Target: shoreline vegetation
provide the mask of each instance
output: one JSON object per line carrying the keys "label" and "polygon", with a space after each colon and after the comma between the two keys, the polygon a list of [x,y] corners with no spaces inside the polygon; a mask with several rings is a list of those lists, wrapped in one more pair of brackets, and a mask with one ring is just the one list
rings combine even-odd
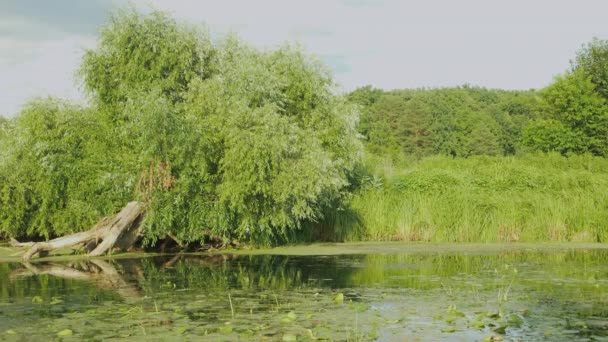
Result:
{"label": "shoreline vegetation", "polygon": [[100,32],[97,48],[86,51],[78,74],[90,102],[83,107],[58,99],[37,99],[27,103],[14,119],[0,119],[0,239],[23,249],[23,260],[71,247],[92,257],[122,251],[203,251],[229,247],[263,247],[312,242],[385,241],[440,243],[518,243],[549,242],[608,243],[608,68],[608,41],[594,39],[578,51],[570,68],[542,90],[510,91],[464,86],[454,88],[383,90],[367,86],[342,95],[324,64],[295,45],[261,52],[231,35],[215,42],[205,31],[182,23],[159,11],[144,15],[127,8],[116,12]]}
{"label": "shoreline vegetation", "polygon": [[556,154],[544,154],[513,157],[476,156],[465,159],[437,156],[399,165],[385,159],[372,160],[371,164],[376,165],[372,176],[351,199],[350,210],[357,214],[356,222],[349,222],[348,217],[336,217],[334,223],[337,236],[347,240],[384,240],[446,242],[541,242],[545,241],[604,242],[608,241],[608,196],[603,189],[608,189],[608,162],[605,158],[588,156],[574,156],[566,157]]}

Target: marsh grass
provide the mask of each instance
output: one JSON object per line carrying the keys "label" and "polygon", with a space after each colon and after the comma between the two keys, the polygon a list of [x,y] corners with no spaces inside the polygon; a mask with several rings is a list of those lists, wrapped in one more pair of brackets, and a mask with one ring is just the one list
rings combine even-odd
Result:
{"label": "marsh grass", "polygon": [[334,213],[330,219],[339,240],[386,240],[452,242],[528,242],[551,241],[608,242],[608,160],[587,155],[566,157],[554,154],[511,157],[475,157],[464,159],[437,156],[415,161],[396,163],[386,158],[368,156],[366,161],[369,174],[363,177],[361,189],[351,198],[349,210]]}

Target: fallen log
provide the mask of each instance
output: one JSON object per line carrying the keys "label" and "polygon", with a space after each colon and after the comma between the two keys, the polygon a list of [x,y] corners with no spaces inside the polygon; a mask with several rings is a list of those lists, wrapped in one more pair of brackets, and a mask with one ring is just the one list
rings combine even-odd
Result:
{"label": "fallen log", "polygon": [[63,248],[74,248],[80,246],[85,246],[88,251],[88,256],[99,256],[111,250],[115,245],[119,245],[124,250],[128,249],[136,240],[136,236],[140,234],[139,224],[145,208],[141,202],[129,202],[120,212],[113,217],[104,219],[88,231],[81,232],[58,238],[49,241],[32,243],[28,242],[22,243],[12,239],[10,243],[14,246],[24,247],[31,246],[25,253],[22,258],[26,262],[37,255],[44,255],[52,251]]}

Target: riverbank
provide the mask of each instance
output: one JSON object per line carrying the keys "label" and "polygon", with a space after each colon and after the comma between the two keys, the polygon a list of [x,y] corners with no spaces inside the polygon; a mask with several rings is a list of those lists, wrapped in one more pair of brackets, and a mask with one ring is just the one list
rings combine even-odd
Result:
{"label": "riverbank", "polygon": [[[384,242],[368,241],[366,242],[327,243],[298,244],[281,246],[272,248],[257,248],[221,249],[205,252],[160,253],[139,251],[135,252],[118,253],[92,258],[84,254],[76,254],[73,250],[67,249],[56,251],[52,255],[32,260],[46,262],[60,262],[73,260],[94,259],[120,259],[153,257],[177,255],[199,257],[214,255],[268,255],[303,256],[360,255],[364,254],[391,255],[403,254],[410,255],[431,253],[438,255],[460,254],[465,255],[481,255],[503,253],[526,252],[543,253],[588,250],[608,251],[608,243],[568,242],[521,243],[446,243],[406,242],[402,241]],[[21,256],[24,250],[20,248],[11,247],[6,243],[0,242],[0,262],[21,262]]]}

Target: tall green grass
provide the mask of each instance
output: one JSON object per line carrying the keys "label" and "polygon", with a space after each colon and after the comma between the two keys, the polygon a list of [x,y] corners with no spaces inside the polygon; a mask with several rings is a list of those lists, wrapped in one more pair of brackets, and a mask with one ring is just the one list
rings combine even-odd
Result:
{"label": "tall green grass", "polygon": [[516,241],[534,242],[551,241],[608,241],[608,160],[587,155],[566,157],[554,154],[513,157],[475,157],[464,159],[436,156],[412,162],[393,163],[389,159],[372,156],[367,157],[367,168],[370,174],[362,179],[362,188],[351,198],[349,210],[335,213],[330,219],[333,223],[337,238],[345,240],[394,240],[448,242],[493,242]]}

